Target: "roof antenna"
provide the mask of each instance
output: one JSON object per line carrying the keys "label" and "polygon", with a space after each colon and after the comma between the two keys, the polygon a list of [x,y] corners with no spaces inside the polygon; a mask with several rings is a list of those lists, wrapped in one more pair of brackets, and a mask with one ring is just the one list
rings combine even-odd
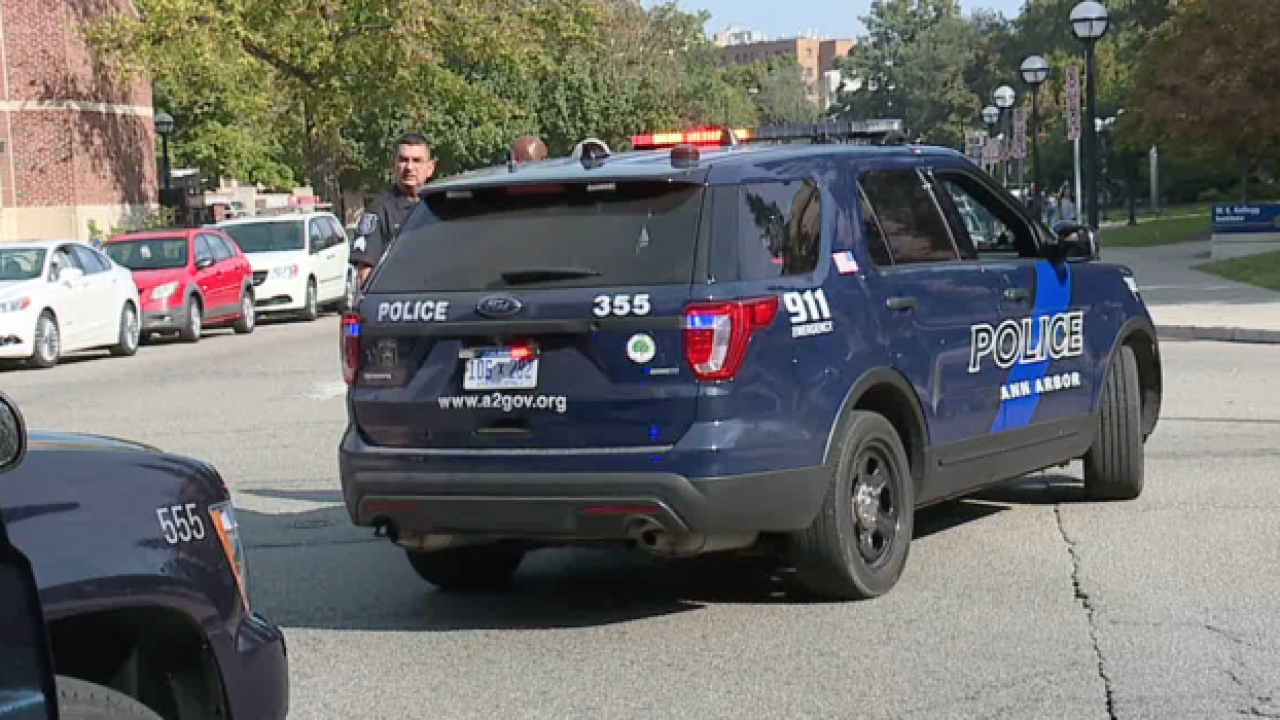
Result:
{"label": "roof antenna", "polygon": [[506,151],[506,163],[508,171],[512,173],[516,171],[517,162],[513,148],[508,147]]}

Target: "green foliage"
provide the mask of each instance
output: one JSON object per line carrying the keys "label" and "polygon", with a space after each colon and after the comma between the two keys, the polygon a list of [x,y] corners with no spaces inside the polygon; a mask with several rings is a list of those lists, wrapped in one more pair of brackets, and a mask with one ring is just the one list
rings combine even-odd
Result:
{"label": "green foliage", "polygon": [[121,13],[85,28],[85,35],[120,74],[145,70],[154,78],[157,105],[174,115],[178,126],[171,146],[179,163],[277,188],[304,181],[331,198],[338,187],[373,190],[387,183],[391,145],[401,132],[419,132],[431,139],[441,175],[500,161],[509,142],[522,132],[539,134],[554,154],[566,153],[581,138],[596,135],[617,148],[636,132],[710,122],[750,123],[757,117],[746,91],[729,83],[701,29],[707,17],[681,12],[672,1],[647,8],[636,0],[199,0],[135,0],[145,21]]}
{"label": "green foliage", "polygon": [[120,224],[114,225],[105,231],[91,218],[87,223],[87,228],[90,241],[95,244],[113,236],[126,233],[147,231],[173,227],[174,221],[174,213],[172,208],[161,207],[146,209],[138,209],[125,216]]}

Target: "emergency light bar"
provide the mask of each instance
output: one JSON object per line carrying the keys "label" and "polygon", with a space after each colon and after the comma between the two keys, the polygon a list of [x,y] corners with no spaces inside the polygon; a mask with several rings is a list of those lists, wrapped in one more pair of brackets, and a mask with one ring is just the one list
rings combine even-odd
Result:
{"label": "emergency light bar", "polygon": [[674,132],[642,134],[631,137],[632,147],[637,150],[664,148],[683,144],[699,146],[730,146],[742,143],[783,142],[805,140],[815,143],[826,143],[865,140],[886,144],[905,141],[905,129],[902,119],[874,119],[853,121],[825,121],[810,123],[793,123],[734,129],[724,128],[702,128]]}

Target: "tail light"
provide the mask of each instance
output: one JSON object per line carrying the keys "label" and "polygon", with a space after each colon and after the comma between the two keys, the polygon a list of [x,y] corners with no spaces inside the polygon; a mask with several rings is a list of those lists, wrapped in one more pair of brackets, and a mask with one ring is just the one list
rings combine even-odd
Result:
{"label": "tail light", "polygon": [[347,312],[342,315],[340,330],[340,349],[344,382],[354,385],[361,360],[361,316],[354,312]]}
{"label": "tail light", "polygon": [[685,308],[683,333],[685,360],[698,380],[720,380],[731,379],[735,376],[753,334],[770,326],[777,314],[778,297],[772,296],[764,298],[692,304]]}

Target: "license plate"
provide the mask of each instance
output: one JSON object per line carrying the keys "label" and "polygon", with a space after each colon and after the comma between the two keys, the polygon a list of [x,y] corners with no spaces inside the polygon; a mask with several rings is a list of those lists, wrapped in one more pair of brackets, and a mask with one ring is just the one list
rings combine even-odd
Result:
{"label": "license plate", "polygon": [[538,358],[513,359],[506,348],[487,348],[476,351],[473,356],[467,359],[463,386],[465,390],[491,390],[532,389],[537,387]]}

